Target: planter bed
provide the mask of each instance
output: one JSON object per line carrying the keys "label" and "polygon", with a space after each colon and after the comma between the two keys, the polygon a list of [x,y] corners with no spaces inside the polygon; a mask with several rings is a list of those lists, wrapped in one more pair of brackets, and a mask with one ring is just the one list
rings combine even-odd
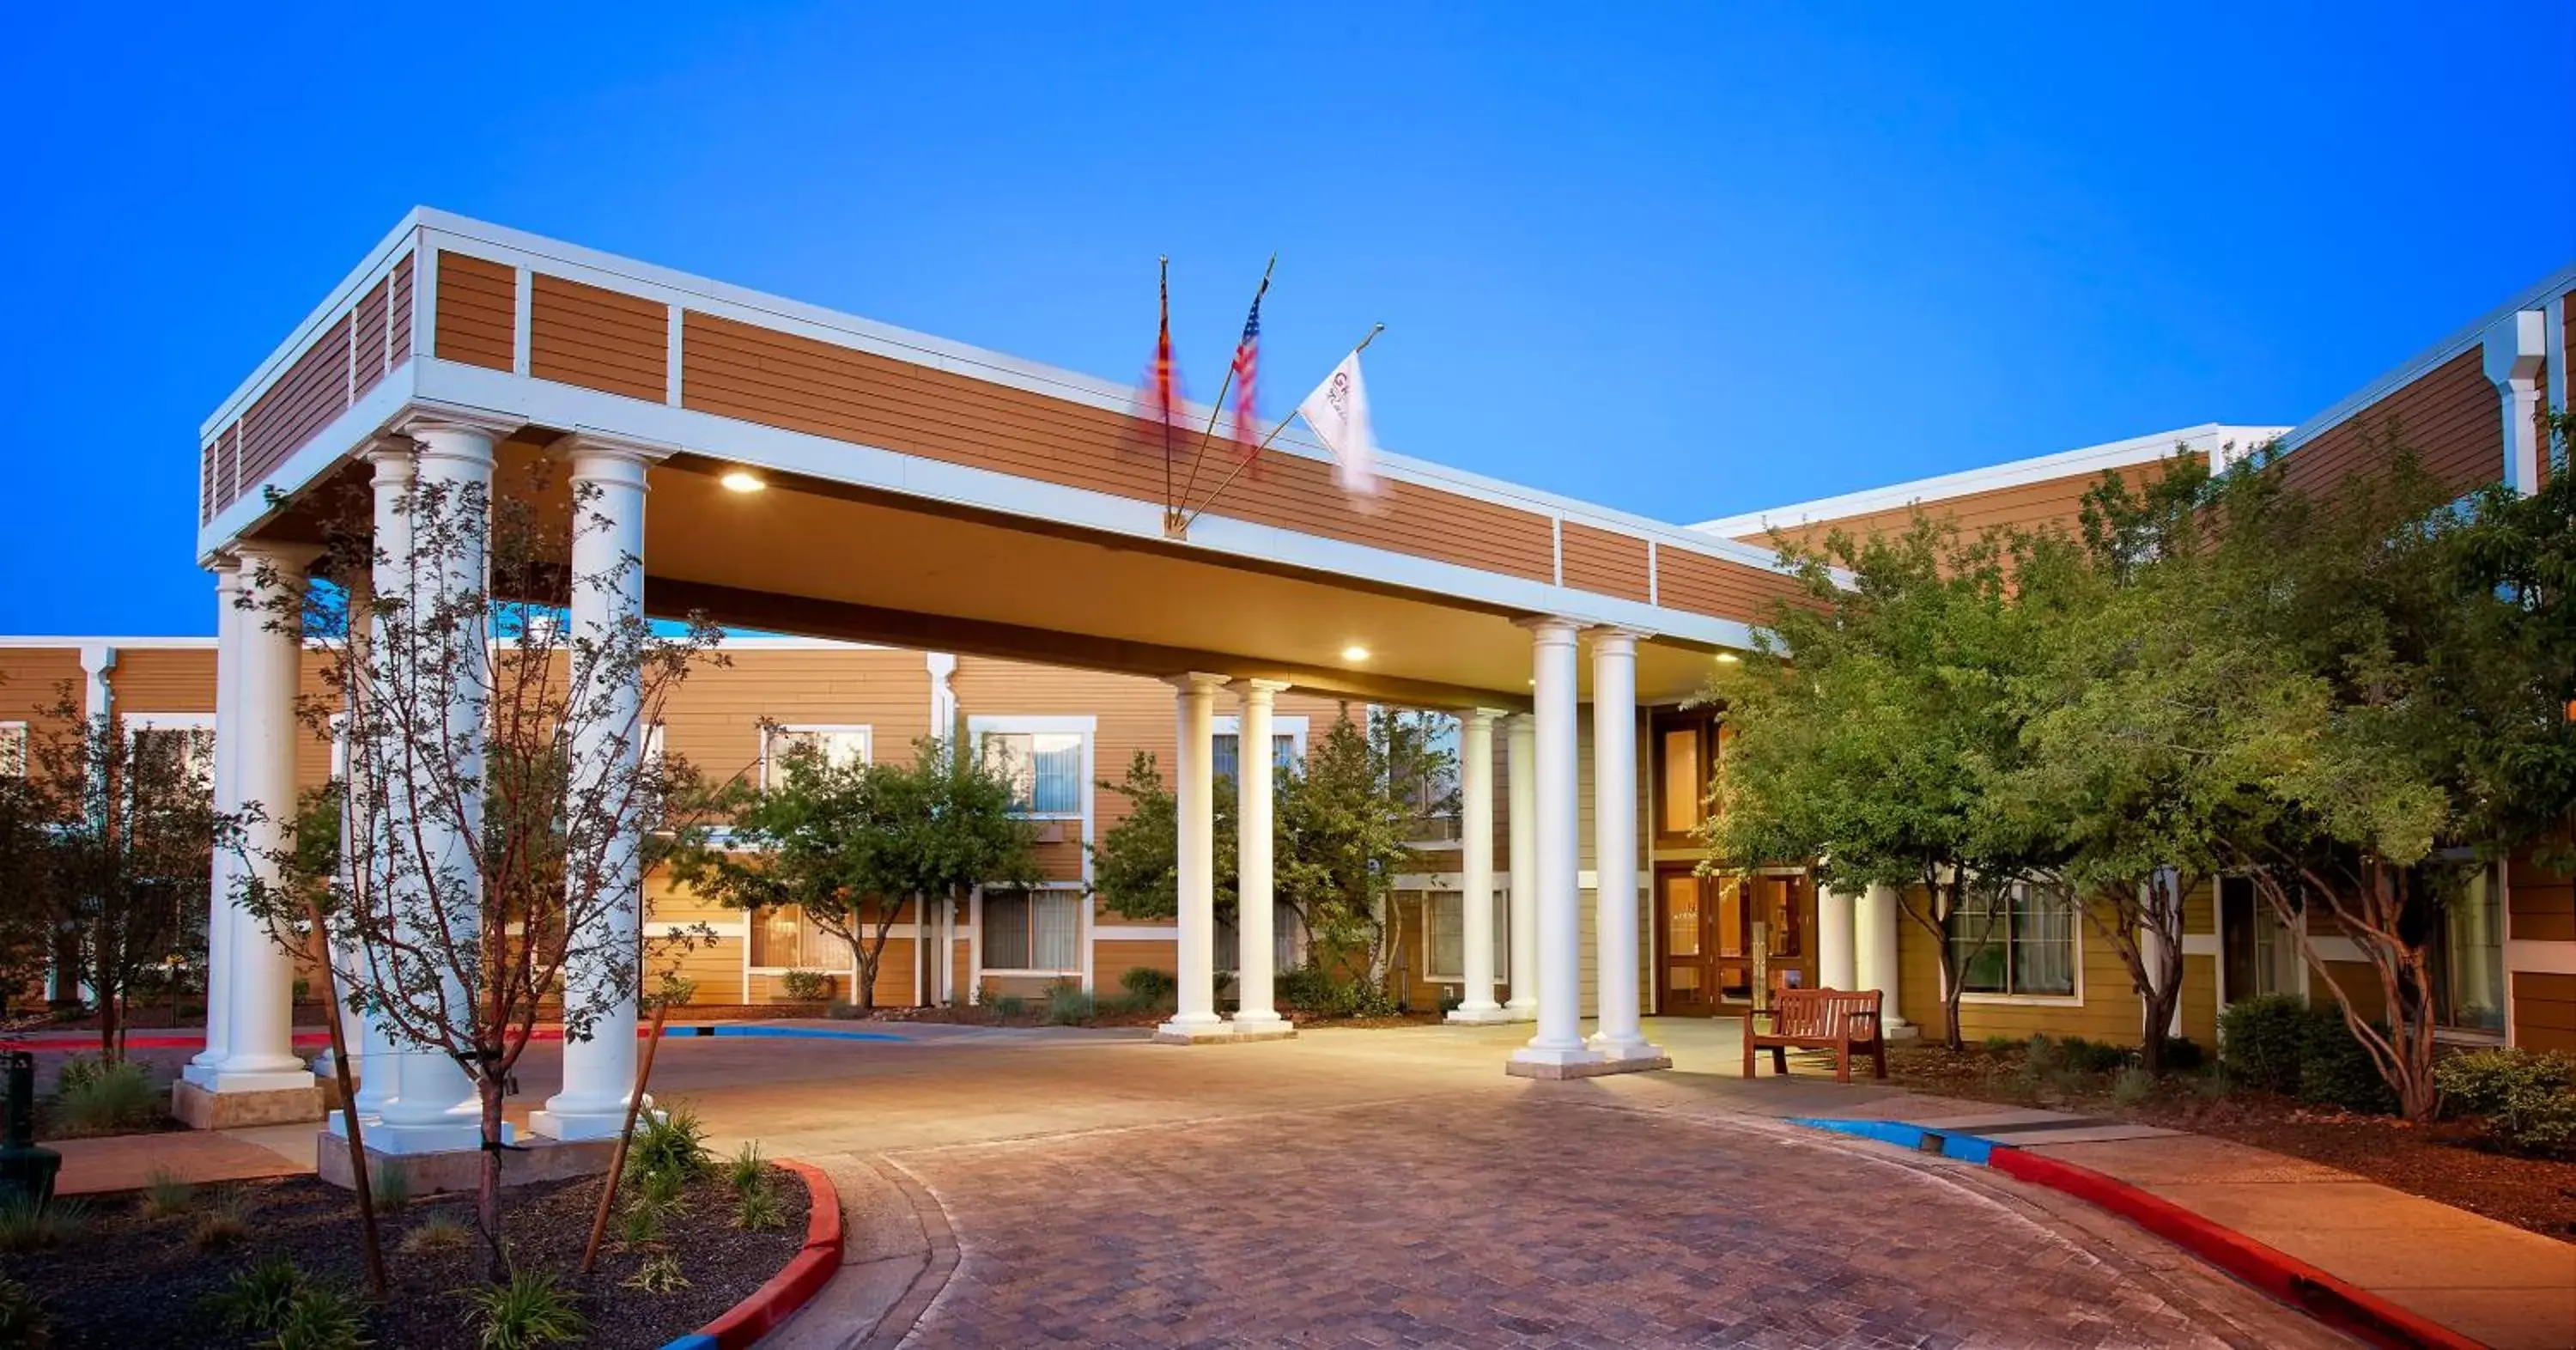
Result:
{"label": "planter bed", "polygon": [[[147,1346],[248,1345],[256,1338],[227,1336],[204,1306],[236,1273],[271,1255],[286,1255],[309,1275],[352,1292],[364,1288],[356,1215],[347,1193],[308,1177],[238,1184],[254,1205],[245,1239],[208,1251],[190,1242],[190,1217],[153,1218],[130,1196],[94,1201],[85,1234],[56,1247],[0,1257],[0,1270],[34,1290],[50,1314],[55,1350],[132,1350]],[[698,1181],[688,1189],[688,1214],[669,1223],[659,1247],[676,1255],[689,1287],[659,1294],[625,1286],[646,1258],[617,1244],[615,1219],[594,1276],[584,1283],[574,1276],[598,1194],[596,1178],[513,1187],[505,1194],[504,1227],[519,1267],[553,1273],[577,1294],[591,1333],[581,1344],[602,1347],[657,1347],[694,1332],[775,1277],[806,1243],[809,1202],[805,1184],[789,1170],[772,1168],[785,1222],[778,1230],[748,1233],[732,1227],[733,1195],[720,1176]],[[382,1220],[391,1290],[385,1305],[370,1309],[366,1334],[379,1350],[427,1350],[475,1343],[461,1291],[480,1283],[485,1262],[481,1243],[419,1252],[402,1250],[403,1235],[434,1214],[471,1224],[471,1197],[440,1197],[415,1203]],[[201,1209],[218,1188],[199,1187],[195,1199]]]}

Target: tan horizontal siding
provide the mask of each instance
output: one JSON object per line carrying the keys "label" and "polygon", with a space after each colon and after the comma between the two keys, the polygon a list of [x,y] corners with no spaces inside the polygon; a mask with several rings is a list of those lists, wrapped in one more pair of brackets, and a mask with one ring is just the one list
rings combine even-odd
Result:
{"label": "tan horizontal siding", "polygon": [[[2079,1036],[2098,1042],[2135,1046],[2141,1041],[2142,1009],[2127,970],[2109,943],[2079,921],[2080,1004],[2010,1004],[1979,1002],[1972,996],[1963,999],[1959,1008],[1962,1036],[1972,1043],[1996,1034],[2021,1039],[2041,1032],[2056,1038]],[[1902,1016],[1924,1028],[1924,1035],[1938,1037],[1945,1026],[1939,952],[1936,940],[1919,922],[1899,915],[1899,1003]],[[2185,998],[2190,999],[2190,961],[2187,957]]]}
{"label": "tan horizontal siding", "polygon": [[[2104,473],[2094,471],[1920,502],[1921,513],[1934,520],[1953,523],[1967,536],[1995,528],[2038,529],[2054,526],[2072,531],[2077,527],[2083,500],[2104,479]],[[1899,533],[1910,527],[1916,507],[1910,504],[1889,509],[1815,521],[1779,531],[1780,537],[1809,550],[1820,549],[1830,534],[1839,530],[1861,540],[1876,534]],[[2170,468],[2169,460],[2112,470],[2134,490],[2160,480]],[[1774,538],[1768,531],[1739,536],[1745,542],[1769,547]]]}
{"label": "tan horizontal siding", "polygon": [[664,401],[667,390],[668,307],[658,302],[539,273],[532,276],[530,351],[530,373],[535,377],[656,402]]}
{"label": "tan horizontal siding", "polygon": [[1177,973],[1177,941],[1110,940],[1095,943],[1093,964],[1096,986],[1102,992],[1118,990],[1123,976],[1128,970],[1143,967],[1170,973]]}
{"label": "tan horizontal siding", "polygon": [[2373,468],[2401,447],[2412,449],[2429,472],[2460,492],[2502,477],[2502,403],[2484,373],[2482,347],[2473,347],[2297,447],[2286,459],[2288,481],[2311,493],[2329,493],[2350,476]]}
{"label": "tan horizontal siding", "polygon": [[253,403],[243,418],[242,461],[239,474],[242,490],[249,491],[348,406],[348,316],[344,316],[318,336],[278,380]]}
{"label": "tan horizontal siding", "polygon": [[[1127,415],[691,311],[683,317],[683,402],[690,409],[1136,500],[1165,501],[1164,459]],[[1273,451],[1216,503],[1211,513],[1533,579],[1553,577],[1553,546],[1548,520],[1540,515],[1408,483],[1396,483],[1361,510],[1333,483],[1330,465]],[[1212,490],[1230,466],[1231,446],[1211,442],[1199,485]]]}
{"label": "tan horizontal siding", "polygon": [[381,381],[387,372],[386,329],[389,300],[389,281],[381,280],[362,296],[353,313],[354,329],[351,337],[353,389],[362,396]]}
{"label": "tan horizontal siding", "polygon": [[1562,526],[1562,585],[1644,603],[1650,600],[1650,561],[1645,540],[1567,521]]}
{"label": "tan horizontal siding", "polygon": [[2576,878],[2540,865],[2533,856],[2533,848],[2526,847],[2508,862],[2508,885],[2509,907],[2508,936],[2516,940],[2576,942]]}
{"label": "tan horizontal siding", "polygon": [[2512,1043],[2530,1049],[2576,1053],[2576,975],[2522,971],[2511,974],[2515,1016]]}
{"label": "tan horizontal siding", "polygon": [[438,255],[434,309],[433,354],[440,359],[505,371],[514,369],[517,271],[507,264],[443,250]]}
{"label": "tan horizontal siding", "polygon": [[1658,549],[1658,600],[1662,607],[1747,622],[1759,621],[1769,614],[1774,604],[1794,600],[1803,593],[1797,579],[1753,565],[1673,548]]}
{"label": "tan horizontal siding", "polygon": [[390,277],[389,323],[391,327],[389,365],[398,366],[409,359],[412,353],[412,326],[414,314],[414,255],[407,254],[395,264]]}
{"label": "tan horizontal siding", "polygon": [[871,729],[871,756],[879,762],[908,760],[913,741],[930,733],[929,682],[924,658],[920,652],[890,649],[794,649],[736,652],[727,666],[701,660],[661,708],[665,752],[682,757],[715,781],[757,771],[763,719],[781,724],[865,725]]}

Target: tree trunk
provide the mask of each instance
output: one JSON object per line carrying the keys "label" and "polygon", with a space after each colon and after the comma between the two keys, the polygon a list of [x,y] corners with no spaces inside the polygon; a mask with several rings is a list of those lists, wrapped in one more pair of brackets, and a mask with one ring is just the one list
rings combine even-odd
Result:
{"label": "tree trunk", "polygon": [[858,986],[853,992],[852,1003],[861,1014],[872,1012],[874,1007],[874,987],[882,952],[881,948],[855,951],[856,980]]}
{"label": "tree trunk", "polygon": [[477,1200],[477,1218],[487,1243],[487,1278],[497,1285],[510,1278],[505,1247],[502,1240],[500,1203],[503,1085],[497,1077],[487,1074],[478,1079],[483,1155]]}

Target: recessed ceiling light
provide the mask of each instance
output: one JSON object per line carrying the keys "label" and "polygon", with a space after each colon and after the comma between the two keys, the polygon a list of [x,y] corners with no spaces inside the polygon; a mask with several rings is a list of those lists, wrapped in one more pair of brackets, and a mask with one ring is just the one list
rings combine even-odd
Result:
{"label": "recessed ceiling light", "polygon": [[1342,649],[1341,656],[1345,661],[1356,662],[1363,662],[1369,659],[1371,655],[1370,650],[1364,646],[1355,643],[1346,646]]}
{"label": "recessed ceiling light", "polygon": [[766,485],[761,479],[750,473],[742,470],[734,470],[723,474],[719,480],[721,485],[728,490],[738,493],[754,493],[764,490]]}

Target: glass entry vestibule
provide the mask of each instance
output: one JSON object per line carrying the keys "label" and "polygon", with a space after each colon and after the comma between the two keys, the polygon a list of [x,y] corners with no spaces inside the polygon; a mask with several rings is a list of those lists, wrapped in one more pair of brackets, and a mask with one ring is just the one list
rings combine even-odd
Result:
{"label": "glass entry vestibule", "polygon": [[1812,987],[1815,977],[1813,943],[1815,904],[1810,881],[1803,873],[1786,871],[1745,876],[1702,877],[1687,863],[1659,863],[1655,877],[1655,920],[1658,943],[1656,1006],[1663,1015],[1700,1016],[1741,1013],[1755,1006],[1758,990],[1766,1007],[1772,990],[1784,987]]}

